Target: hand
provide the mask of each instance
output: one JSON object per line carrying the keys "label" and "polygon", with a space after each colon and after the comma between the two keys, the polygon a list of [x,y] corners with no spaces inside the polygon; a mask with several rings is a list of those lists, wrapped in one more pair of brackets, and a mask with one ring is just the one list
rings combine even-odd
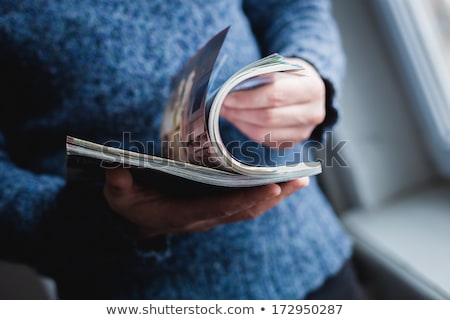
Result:
{"label": "hand", "polygon": [[188,232],[198,232],[205,231],[222,224],[237,222],[257,217],[297,190],[308,185],[310,178],[303,178],[280,184],[274,184],[258,187],[235,190],[228,190],[220,194],[208,195],[193,197],[173,197],[153,189],[147,189],[135,184],[131,173],[126,169],[106,170],[106,182],[104,188],[104,195],[111,209],[137,226],[140,236],[149,237],[165,234]]}
{"label": "hand", "polygon": [[223,104],[221,115],[233,124],[244,134],[251,139],[271,147],[283,148],[292,146],[297,143],[308,139],[316,126],[323,122],[325,115],[325,86],[321,77],[311,65],[300,59],[290,58],[285,60],[302,65],[306,69],[293,72],[280,72],[271,74],[273,82],[251,90],[243,90],[234,92],[228,95]]}

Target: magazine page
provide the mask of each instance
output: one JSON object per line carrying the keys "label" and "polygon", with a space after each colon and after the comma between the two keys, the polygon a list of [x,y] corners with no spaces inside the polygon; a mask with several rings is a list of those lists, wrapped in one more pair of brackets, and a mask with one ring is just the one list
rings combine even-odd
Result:
{"label": "magazine page", "polygon": [[210,167],[222,167],[222,162],[218,159],[210,155],[213,153],[212,146],[206,124],[206,100],[210,78],[218,55],[228,31],[228,27],[215,36],[202,48],[188,62],[175,77],[172,83],[172,89],[168,104],[166,106],[162,124],[160,132],[160,136],[166,148],[163,152],[165,157],[179,161],[192,163]]}
{"label": "magazine page", "polygon": [[287,181],[298,178],[319,174],[322,170],[320,163],[304,163],[294,171],[280,172],[272,175],[256,176],[248,176],[193,164],[130,151],[99,144],[68,136],[67,139],[67,156],[73,160],[69,161],[72,167],[77,166],[83,167],[89,161],[78,159],[75,162],[74,159],[79,157],[99,160],[95,163],[97,167],[110,169],[115,167],[128,168],[136,168],[149,169],[205,184],[227,187],[249,187]]}
{"label": "magazine page", "polygon": [[170,175],[204,184],[226,187],[249,187],[287,181],[303,177],[314,175],[321,173],[321,167],[320,163],[304,163],[297,167],[297,170],[281,172],[272,175],[254,176],[248,176],[193,164],[130,151],[98,144],[73,137],[67,136],[67,154],[70,161],[68,162],[72,168],[86,166],[90,159],[96,159],[95,167],[106,168],[122,167],[133,169],[139,168],[152,170]]}

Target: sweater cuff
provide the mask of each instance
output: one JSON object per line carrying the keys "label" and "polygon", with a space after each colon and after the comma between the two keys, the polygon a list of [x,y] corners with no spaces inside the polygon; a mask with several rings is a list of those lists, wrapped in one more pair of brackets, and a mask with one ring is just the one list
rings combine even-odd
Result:
{"label": "sweater cuff", "polygon": [[315,141],[322,142],[324,139],[325,132],[330,131],[336,123],[338,119],[338,111],[336,107],[335,96],[335,90],[333,84],[327,79],[323,79],[325,84],[326,92],[325,109],[326,113],[324,121],[315,128],[312,133],[310,139]]}
{"label": "sweater cuff", "polygon": [[310,140],[319,142],[323,142],[325,137],[325,132],[330,131],[338,120],[338,106],[336,101],[336,97],[337,91],[335,86],[339,84],[336,76],[326,76],[331,74],[330,72],[326,72],[325,68],[321,68],[319,61],[315,61],[315,57],[310,54],[303,52],[303,54],[294,54],[289,52],[284,56],[288,57],[292,57],[301,59],[305,61],[311,65],[317,71],[324,82],[325,86],[325,117],[324,121],[315,128],[312,133],[309,139]]}
{"label": "sweater cuff", "polygon": [[161,262],[171,256],[171,235],[162,235],[144,239],[140,239],[136,231],[136,226],[124,218],[118,215],[110,210],[111,214],[114,215],[114,219],[116,222],[117,231],[121,233],[125,241],[129,243],[135,255],[139,258],[153,260],[157,262]]}

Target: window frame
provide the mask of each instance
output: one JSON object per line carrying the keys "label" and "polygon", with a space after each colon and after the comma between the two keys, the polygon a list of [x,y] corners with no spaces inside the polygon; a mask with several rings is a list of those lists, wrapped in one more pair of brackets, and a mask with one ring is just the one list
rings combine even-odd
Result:
{"label": "window frame", "polygon": [[414,101],[414,110],[421,128],[424,139],[439,172],[446,177],[450,177],[450,122],[450,68],[447,68],[445,55],[439,42],[439,35],[436,35],[436,26],[433,21],[431,9],[427,0],[373,0],[372,4],[377,12],[381,23],[388,37],[394,56]]}

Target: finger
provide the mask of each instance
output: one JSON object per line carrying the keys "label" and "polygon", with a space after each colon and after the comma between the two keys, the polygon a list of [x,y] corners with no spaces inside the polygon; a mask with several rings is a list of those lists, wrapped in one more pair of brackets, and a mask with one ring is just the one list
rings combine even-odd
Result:
{"label": "finger", "polygon": [[283,72],[285,73],[274,73],[275,80],[271,83],[254,89],[234,92],[228,95],[224,101],[223,105],[225,108],[250,109],[256,109],[303,103],[314,100],[317,97],[324,96],[325,91],[325,87],[322,79],[317,77],[295,73]]}
{"label": "finger", "polygon": [[235,127],[251,140],[252,140],[270,147],[289,146],[305,140],[309,138],[311,134],[315,127],[314,125],[307,126],[303,126],[280,128],[268,128],[257,125],[250,124],[246,122],[240,121],[236,121],[233,123]]}
{"label": "finger", "polygon": [[[163,198],[159,199],[159,205],[153,207],[162,212],[170,212],[171,216],[170,220],[165,226],[164,233],[195,232],[207,230],[219,224],[221,218],[226,217],[245,210],[255,205],[259,202],[276,197],[281,193],[281,187],[275,184],[265,186],[250,188],[245,188],[222,194],[189,199],[175,199]],[[147,235],[155,232],[149,225],[146,229]]]}
{"label": "finger", "polygon": [[276,184],[251,188],[244,188],[218,194],[189,198],[178,198],[150,189],[137,188],[133,187],[128,174],[121,171],[107,173],[107,182],[104,189],[104,194],[113,210],[124,216],[133,223],[146,229],[149,234],[160,233],[170,233],[182,231],[194,223],[231,215],[254,205],[258,202],[278,196],[281,192],[281,188]]}
{"label": "finger", "polygon": [[300,189],[308,186],[310,181],[311,180],[307,177],[293,180],[285,183],[281,183],[280,186],[282,190],[280,194],[276,197],[262,201],[257,203],[253,206],[239,212],[231,216],[221,218],[214,221],[206,222],[197,226],[196,226],[198,231],[201,228],[205,228],[203,229],[211,228],[215,225],[223,224],[234,223],[247,220],[256,218],[260,216],[270,209],[275,206],[287,197]]}
{"label": "finger", "polygon": [[[196,209],[190,212],[183,211],[182,216],[184,220],[177,219],[175,206],[179,209],[180,204],[184,207],[189,204],[177,202],[177,204],[171,203],[174,207],[173,216],[174,220],[171,223],[170,227],[165,228],[164,233],[195,232],[203,232],[211,229],[221,224],[235,222],[254,218],[262,214],[268,209],[275,205],[284,198],[299,188],[306,186],[308,182],[308,178],[304,178],[277,185],[275,184],[257,188],[252,188],[236,191],[236,193],[250,201],[242,202],[241,198],[228,195],[233,197],[232,201],[237,201],[236,206],[231,206],[225,209],[218,214],[215,209],[221,204],[214,201],[214,197],[210,197],[206,199],[205,207],[201,208],[197,206],[197,200],[193,205]],[[155,229],[144,228],[141,235],[146,237],[155,235]],[[211,200],[217,207],[211,207],[206,203]],[[257,200],[250,194],[257,193]],[[225,197],[224,202],[230,201],[230,197]],[[199,209],[207,211],[196,211]],[[267,190],[266,193],[261,190]],[[252,199],[248,199],[249,195]]]}
{"label": "finger", "polygon": [[279,183],[279,187],[280,186],[282,190],[280,194],[280,196],[287,196],[298,190],[306,187],[309,186],[310,182],[310,178],[308,177],[302,177],[304,178],[299,178],[289,181],[281,183]]}
{"label": "finger", "polygon": [[223,108],[222,115],[224,118],[233,123],[238,122],[244,122],[255,125],[263,126],[269,128],[291,127],[309,125],[318,125],[324,120],[325,114],[325,105],[321,103],[313,103],[315,104],[291,105],[271,108],[253,109],[245,109]]}
{"label": "finger", "polygon": [[299,190],[308,186],[310,182],[309,177],[305,177],[279,184],[282,190],[280,194],[276,197],[268,200],[264,202],[258,203],[253,207],[248,210],[241,213],[244,217],[246,216],[250,219],[254,217],[255,213],[257,215],[261,212],[263,213],[273,207],[292,194]]}
{"label": "finger", "polygon": [[168,209],[179,210],[183,208],[184,214],[179,216],[176,223],[182,225],[189,225],[196,221],[200,221],[214,219],[232,215],[253,206],[259,202],[276,197],[281,193],[281,187],[276,184],[272,184],[264,186],[248,188],[244,188],[231,192],[203,197],[200,199],[177,199],[179,200],[167,204],[173,208],[166,208]]}
{"label": "finger", "polygon": [[133,179],[131,174],[129,170],[122,168],[118,168],[114,169],[109,169],[105,170],[105,183],[106,181],[105,187],[110,191],[116,193],[131,189],[133,183]]}

